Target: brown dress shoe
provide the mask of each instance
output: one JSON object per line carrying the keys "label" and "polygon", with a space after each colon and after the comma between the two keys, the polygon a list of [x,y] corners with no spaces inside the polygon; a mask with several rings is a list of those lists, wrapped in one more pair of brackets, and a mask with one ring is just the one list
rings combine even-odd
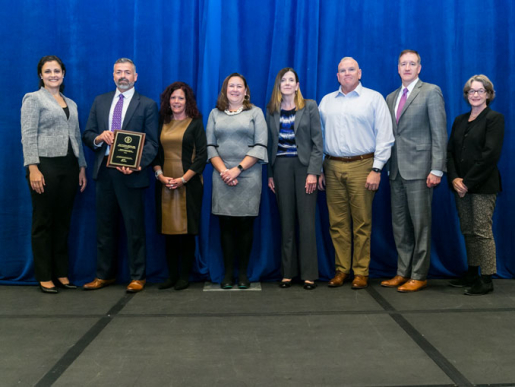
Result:
{"label": "brown dress shoe", "polygon": [[147,280],[132,280],[130,284],[127,287],[126,291],[129,293],[136,293],[142,291],[145,285],[146,281]]}
{"label": "brown dress shoe", "polygon": [[348,274],[338,271],[337,271],[334,278],[331,279],[328,284],[329,287],[338,287],[342,286],[345,280],[348,276]]}
{"label": "brown dress shoe", "polygon": [[403,285],[397,288],[398,292],[404,292],[402,293],[411,292],[415,292],[423,289],[427,287],[427,280],[422,280],[424,281],[410,279],[409,281],[408,281]]}
{"label": "brown dress shoe", "polygon": [[352,289],[363,289],[368,287],[368,276],[355,275],[354,279],[352,282]]}
{"label": "brown dress shoe", "polygon": [[84,285],[83,284],[83,289],[86,290],[93,290],[100,289],[114,283],[116,279],[105,280],[97,278],[96,278],[91,282]]}
{"label": "brown dress shoe", "polygon": [[381,286],[386,287],[392,288],[397,287],[404,284],[405,283],[410,279],[397,275],[396,276],[389,280],[386,280],[381,282]]}

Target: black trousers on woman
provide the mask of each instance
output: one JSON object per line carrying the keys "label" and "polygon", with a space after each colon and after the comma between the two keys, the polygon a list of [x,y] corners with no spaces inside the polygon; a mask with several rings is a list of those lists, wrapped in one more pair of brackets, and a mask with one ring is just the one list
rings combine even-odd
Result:
{"label": "black trousers on woman", "polygon": [[[297,157],[277,157],[274,167],[274,180],[281,224],[281,234],[282,238],[281,245],[282,274],[284,278],[294,278],[300,274],[301,279],[311,281],[318,279],[318,265],[316,239],[315,222],[317,198],[317,189],[311,194],[306,194],[307,167],[301,164]],[[297,246],[296,225],[297,219],[299,228],[298,249]]]}
{"label": "black trousers on woman", "polygon": [[224,258],[225,274],[224,281],[231,281],[234,274],[234,263],[237,256],[239,260],[239,275],[240,279],[247,279],[247,271],[253,240],[253,224],[255,217],[250,216],[244,217],[219,216],[220,227],[221,231],[221,245]]}
{"label": "black trousers on woman", "polygon": [[38,282],[49,281],[55,278],[68,277],[68,238],[73,205],[79,182],[79,170],[78,161],[70,147],[67,156],[50,158],[40,157],[40,163],[38,167],[45,180],[44,192],[40,194],[31,189],[29,182],[33,210],[32,215],[32,246],[34,261],[35,277]]}
{"label": "black trousers on woman", "polygon": [[175,283],[178,279],[188,281],[192,266],[195,259],[195,235],[189,234],[183,234],[179,235],[165,235],[165,250],[169,273],[169,278]]}

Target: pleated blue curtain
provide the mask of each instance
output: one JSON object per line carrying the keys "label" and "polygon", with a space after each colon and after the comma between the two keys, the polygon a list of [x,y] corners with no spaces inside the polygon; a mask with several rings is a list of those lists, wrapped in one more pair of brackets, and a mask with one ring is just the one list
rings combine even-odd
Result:
{"label": "pleated blue curtain", "polygon": [[[343,56],[352,56],[358,61],[363,72],[362,84],[385,95],[400,86],[396,65],[399,52],[408,47],[419,51],[422,57],[421,80],[439,85],[445,97],[449,133],[454,117],[469,109],[462,97],[462,86],[471,75],[483,73],[492,78],[498,95],[491,107],[505,115],[506,129],[504,148],[500,163],[504,191],[499,195],[494,220],[494,232],[497,244],[498,276],[512,279],[515,273],[514,252],[514,162],[511,156],[515,141],[512,135],[514,74],[511,68],[515,60],[515,4],[508,0],[430,1],[266,0],[161,0],[109,1],[51,0],[43,2],[21,1],[9,3],[9,11],[0,14],[0,33],[3,40],[0,52],[2,103],[0,118],[2,132],[0,174],[0,283],[21,284],[34,282],[30,241],[31,205],[22,159],[19,113],[23,94],[37,89],[36,65],[41,55],[59,55],[67,66],[65,94],[78,104],[81,127],[85,127],[91,104],[96,95],[113,90],[112,65],[118,57],[129,57],[135,61],[139,77],[136,87],[139,92],[157,101],[166,86],[179,79],[193,86],[205,122],[215,103],[223,79],[232,72],[241,72],[249,82],[253,103],[264,110],[269,99],[276,74],[283,67],[290,66],[298,70],[303,96],[319,102],[324,95],[337,89],[336,66]],[[431,277],[457,276],[465,267],[465,252],[453,197],[445,181],[434,191]],[[86,192],[76,196],[70,239],[70,278],[81,284],[94,277],[96,262],[95,185],[91,178]],[[280,230],[275,196],[267,189],[265,168],[260,216],[256,219],[254,245],[249,268],[252,280],[275,280],[280,278]],[[396,255],[391,226],[389,182],[384,172],[380,188],[374,200],[371,276],[395,275]],[[210,214],[212,167],[208,165],[204,174],[205,189],[195,279],[220,281],[222,274],[218,219]],[[155,233],[154,186],[146,191],[146,218],[148,253],[148,280],[157,281],[166,277],[163,237]],[[328,280],[334,273],[334,252],[328,230],[329,225],[324,193],[319,193],[317,214],[317,242],[320,278]],[[128,280],[124,238],[120,242],[119,279]],[[92,152],[86,149],[87,161],[93,165]]]}

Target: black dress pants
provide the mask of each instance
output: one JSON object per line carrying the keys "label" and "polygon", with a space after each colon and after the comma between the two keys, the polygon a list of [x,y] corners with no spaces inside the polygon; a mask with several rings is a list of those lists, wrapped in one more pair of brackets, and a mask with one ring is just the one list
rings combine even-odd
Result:
{"label": "black dress pants", "polygon": [[100,168],[96,182],[97,222],[97,277],[101,279],[115,279],[117,273],[118,241],[120,214],[123,220],[127,236],[130,275],[132,280],[141,280],[146,278],[146,241],[143,196],[144,188],[128,187],[125,183],[125,175],[114,168],[106,168],[105,159]]}
{"label": "black dress pants", "polygon": [[[44,192],[40,195],[32,189],[29,184],[33,210],[32,215],[32,234],[31,238],[34,261],[35,277],[38,282],[49,281],[55,278],[68,277],[68,238],[73,205],[79,182],[79,170],[78,161],[70,148],[68,155],[63,157],[40,157],[40,163],[38,167],[45,180]],[[27,172],[27,181],[29,177]]]}
{"label": "black dress pants", "polygon": [[169,278],[175,282],[180,279],[187,281],[189,280],[189,276],[195,257],[195,249],[196,245],[195,240],[195,235],[189,234],[182,234],[180,235],[165,235],[165,246],[166,256],[169,272]]}

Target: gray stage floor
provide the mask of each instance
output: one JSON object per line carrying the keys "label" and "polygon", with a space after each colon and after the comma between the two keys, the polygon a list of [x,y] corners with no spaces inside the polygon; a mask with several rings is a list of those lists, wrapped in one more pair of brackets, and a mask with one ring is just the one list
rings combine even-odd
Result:
{"label": "gray stage floor", "polygon": [[432,280],[427,290],[412,294],[400,294],[394,289],[380,288],[378,279],[366,290],[352,291],[349,284],[332,290],[323,283],[314,291],[305,291],[300,285],[280,290],[275,283],[262,283],[261,291],[204,291],[204,283],[197,283],[182,292],[171,290],[158,291],[155,285],[149,285],[142,293],[127,296],[123,284],[88,292],[80,290],[62,291],[58,296],[41,294],[37,287],[0,286],[0,386],[7,386],[362,386],[515,386],[515,280],[495,280],[495,293],[480,297],[462,296],[463,290],[447,287],[444,280]]}

